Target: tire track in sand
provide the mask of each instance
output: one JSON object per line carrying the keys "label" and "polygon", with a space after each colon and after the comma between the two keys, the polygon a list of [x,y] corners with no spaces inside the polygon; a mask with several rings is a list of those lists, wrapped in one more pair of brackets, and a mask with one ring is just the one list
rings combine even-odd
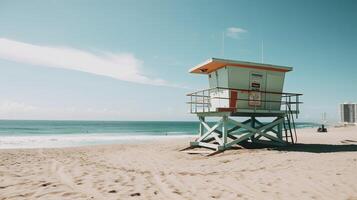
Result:
{"label": "tire track in sand", "polygon": [[86,188],[76,184],[72,176],[65,172],[65,168],[64,165],[59,162],[55,159],[52,159],[51,162],[51,173],[63,184],[69,187],[72,191],[80,193],[85,195],[90,198],[93,198],[98,199],[103,198],[103,195],[97,192],[98,191],[94,188],[93,187],[89,188],[86,185]]}

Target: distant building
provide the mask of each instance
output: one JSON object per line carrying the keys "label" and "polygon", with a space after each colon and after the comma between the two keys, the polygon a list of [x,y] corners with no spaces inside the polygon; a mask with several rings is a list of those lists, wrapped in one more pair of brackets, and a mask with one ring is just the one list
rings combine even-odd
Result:
{"label": "distant building", "polygon": [[344,104],[340,104],[340,108],[341,122],[344,123],[350,124],[357,123],[357,103],[342,103]]}

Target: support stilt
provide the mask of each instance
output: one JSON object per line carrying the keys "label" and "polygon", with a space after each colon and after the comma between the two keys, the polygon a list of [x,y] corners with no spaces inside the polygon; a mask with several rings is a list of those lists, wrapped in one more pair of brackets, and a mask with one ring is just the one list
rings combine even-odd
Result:
{"label": "support stilt", "polygon": [[285,116],[276,116],[272,122],[268,123],[263,123],[258,120],[254,117],[242,122],[237,121],[232,118],[225,115],[221,117],[221,118],[217,123],[210,127],[206,122],[204,117],[200,116],[199,137],[196,141],[190,143],[190,149],[197,147],[203,147],[211,149],[215,151],[214,154],[219,151],[224,151],[230,148],[235,145],[239,145],[240,143],[249,141],[253,143],[260,143],[276,145],[284,145],[288,144],[288,141],[284,140],[282,132],[285,125]]}

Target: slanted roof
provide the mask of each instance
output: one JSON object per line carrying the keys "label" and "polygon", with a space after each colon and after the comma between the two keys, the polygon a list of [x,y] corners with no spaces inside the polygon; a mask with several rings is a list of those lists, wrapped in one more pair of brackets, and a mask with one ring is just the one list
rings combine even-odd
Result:
{"label": "slanted roof", "polygon": [[247,68],[261,69],[266,70],[284,72],[292,71],[293,67],[281,66],[273,65],[269,64],[257,63],[240,61],[223,59],[215,58],[211,58],[205,62],[196,66],[188,71],[191,73],[206,74],[208,74],[226,66],[242,67]]}

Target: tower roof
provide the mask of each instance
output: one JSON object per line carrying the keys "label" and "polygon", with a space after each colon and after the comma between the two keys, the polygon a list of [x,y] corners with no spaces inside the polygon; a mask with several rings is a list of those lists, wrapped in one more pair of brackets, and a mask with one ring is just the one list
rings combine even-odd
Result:
{"label": "tower roof", "polygon": [[226,66],[232,66],[237,67],[250,68],[266,70],[284,72],[292,71],[293,67],[282,66],[260,63],[247,62],[243,61],[231,60],[215,58],[211,58],[205,62],[200,64],[189,70],[190,73],[204,74],[208,74]]}

